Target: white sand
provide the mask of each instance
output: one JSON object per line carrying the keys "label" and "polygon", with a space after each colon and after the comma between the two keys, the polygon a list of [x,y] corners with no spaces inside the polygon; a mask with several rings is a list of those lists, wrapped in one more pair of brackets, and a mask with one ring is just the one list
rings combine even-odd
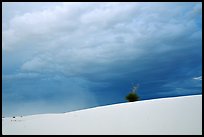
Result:
{"label": "white sand", "polygon": [[123,135],[124,134],[152,134],[156,135],[161,134],[193,134],[202,135],[202,95],[194,95],[192,96],[188,96],[169,98],[158,99],[142,101],[128,103],[124,103],[112,105],[99,107],[88,109],[65,113],[57,114],[43,114],[20,117],[12,118],[2,118],[2,130],[3,134],[46,134],[56,134],[60,135],[67,134],[98,134],[102,135],[103,134],[107,135],[114,134],[114,135],[119,134]]}

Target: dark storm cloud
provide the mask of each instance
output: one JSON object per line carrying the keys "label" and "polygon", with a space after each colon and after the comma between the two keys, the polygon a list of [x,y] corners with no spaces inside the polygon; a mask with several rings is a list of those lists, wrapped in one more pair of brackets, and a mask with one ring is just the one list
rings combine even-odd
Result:
{"label": "dark storm cloud", "polygon": [[[26,109],[22,109],[19,104],[25,104],[26,108],[33,106],[43,106],[41,107],[33,107],[32,113],[42,112],[46,105],[49,111],[73,110],[92,106],[124,102],[124,97],[131,89],[133,83],[139,84],[139,93],[142,99],[148,99],[161,97],[185,95],[202,93],[202,86],[198,80],[192,79],[202,75],[202,15],[202,3],[94,3],[60,3],[59,5],[53,6],[41,6],[46,8],[41,8],[30,11],[21,9],[23,10],[14,16],[10,14],[5,17],[6,21],[3,21],[3,41],[2,45],[3,53],[3,109],[7,113],[12,113],[13,108],[17,107],[16,113],[26,113]],[[5,14],[10,3],[4,3],[8,5],[3,7]]]}

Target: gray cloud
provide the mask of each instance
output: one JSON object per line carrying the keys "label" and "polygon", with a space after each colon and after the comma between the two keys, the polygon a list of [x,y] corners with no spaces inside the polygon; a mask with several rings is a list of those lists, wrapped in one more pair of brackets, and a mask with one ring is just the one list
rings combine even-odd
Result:
{"label": "gray cloud", "polygon": [[[26,93],[26,91],[22,91],[27,82],[27,87],[43,87],[42,90],[38,89],[37,94],[44,92],[43,99],[49,94],[73,95],[77,93],[81,94],[85,102],[90,99],[93,104],[99,104],[101,99],[96,94],[104,93],[104,96],[112,91],[112,96],[120,93],[120,96],[123,96],[122,90],[127,90],[127,86],[132,82],[137,82],[141,84],[141,90],[144,94],[143,98],[153,97],[152,88],[158,89],[158,95],[178,94],[178,88],[186,89],[187,84],[181,86],[183,79],[190,79],[201,75],[202,61],[202,46],[201,15],[202,3],[61,3],[54,6],[47,6],[34,10],[23,10],[14,16],[10,16],[6,22],[3,22],[3,37],[3,79],[12,82],[12,78],[22,80],[22,86],[16,88],[15,94]],[[53,87],[54,91],[42,84],[51,85],[53,81],[63,83],[58,91],[59,86]],[[73,87],[68,87],[77,81],[82,81]],[[185,83],[198,84],[190,80]],[[185,93],[184,90],[180,90],[179,94]],[[26,82],[30,77],[33,81]],[[63,88],[70,89],[64,92]],[[35,83],[34,79],[41,81]],[[86,92],[92,99],[85,95]],[[144,87],[153,87],[148,89]],[[91,104],[89,101],[87,106]],[[187,93],[193,93],[189,91]]]}

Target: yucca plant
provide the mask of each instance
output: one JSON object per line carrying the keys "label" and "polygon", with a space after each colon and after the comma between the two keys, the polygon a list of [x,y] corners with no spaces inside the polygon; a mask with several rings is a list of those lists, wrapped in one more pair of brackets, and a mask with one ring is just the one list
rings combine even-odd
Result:
{"label": "yucca plant", "polygon": [[139,99],[139,97],[136,93],[132,92],[130,93],[126,96],[126,100],[130,102],[138,101]]}
{"label": "yucca plant", "polygon": [[133,86],[132,91],[124,98],[128,101],[131,102],[138,101],[139,100],[139,96],[137,95],[136,91],[138,88],[138,86]]}

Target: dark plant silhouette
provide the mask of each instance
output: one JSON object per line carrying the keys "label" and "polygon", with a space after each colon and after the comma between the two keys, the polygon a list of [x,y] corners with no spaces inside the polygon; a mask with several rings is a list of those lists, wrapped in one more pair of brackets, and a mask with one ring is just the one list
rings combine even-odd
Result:
{"label": "dark plant silhouette", "polygon": [[128,100],[130,102],[138,101],[139,99],[138,95],[135,93],[130,93],[126,96],[126,100]]}
{"label": "dark plant silhouette", "polygon": [[132,91],[127,95],[125,99],[130,102],[138,101],[139,100],[139,96],[137,95],[136,91],[138,88],[138,86],[133,86]]}

